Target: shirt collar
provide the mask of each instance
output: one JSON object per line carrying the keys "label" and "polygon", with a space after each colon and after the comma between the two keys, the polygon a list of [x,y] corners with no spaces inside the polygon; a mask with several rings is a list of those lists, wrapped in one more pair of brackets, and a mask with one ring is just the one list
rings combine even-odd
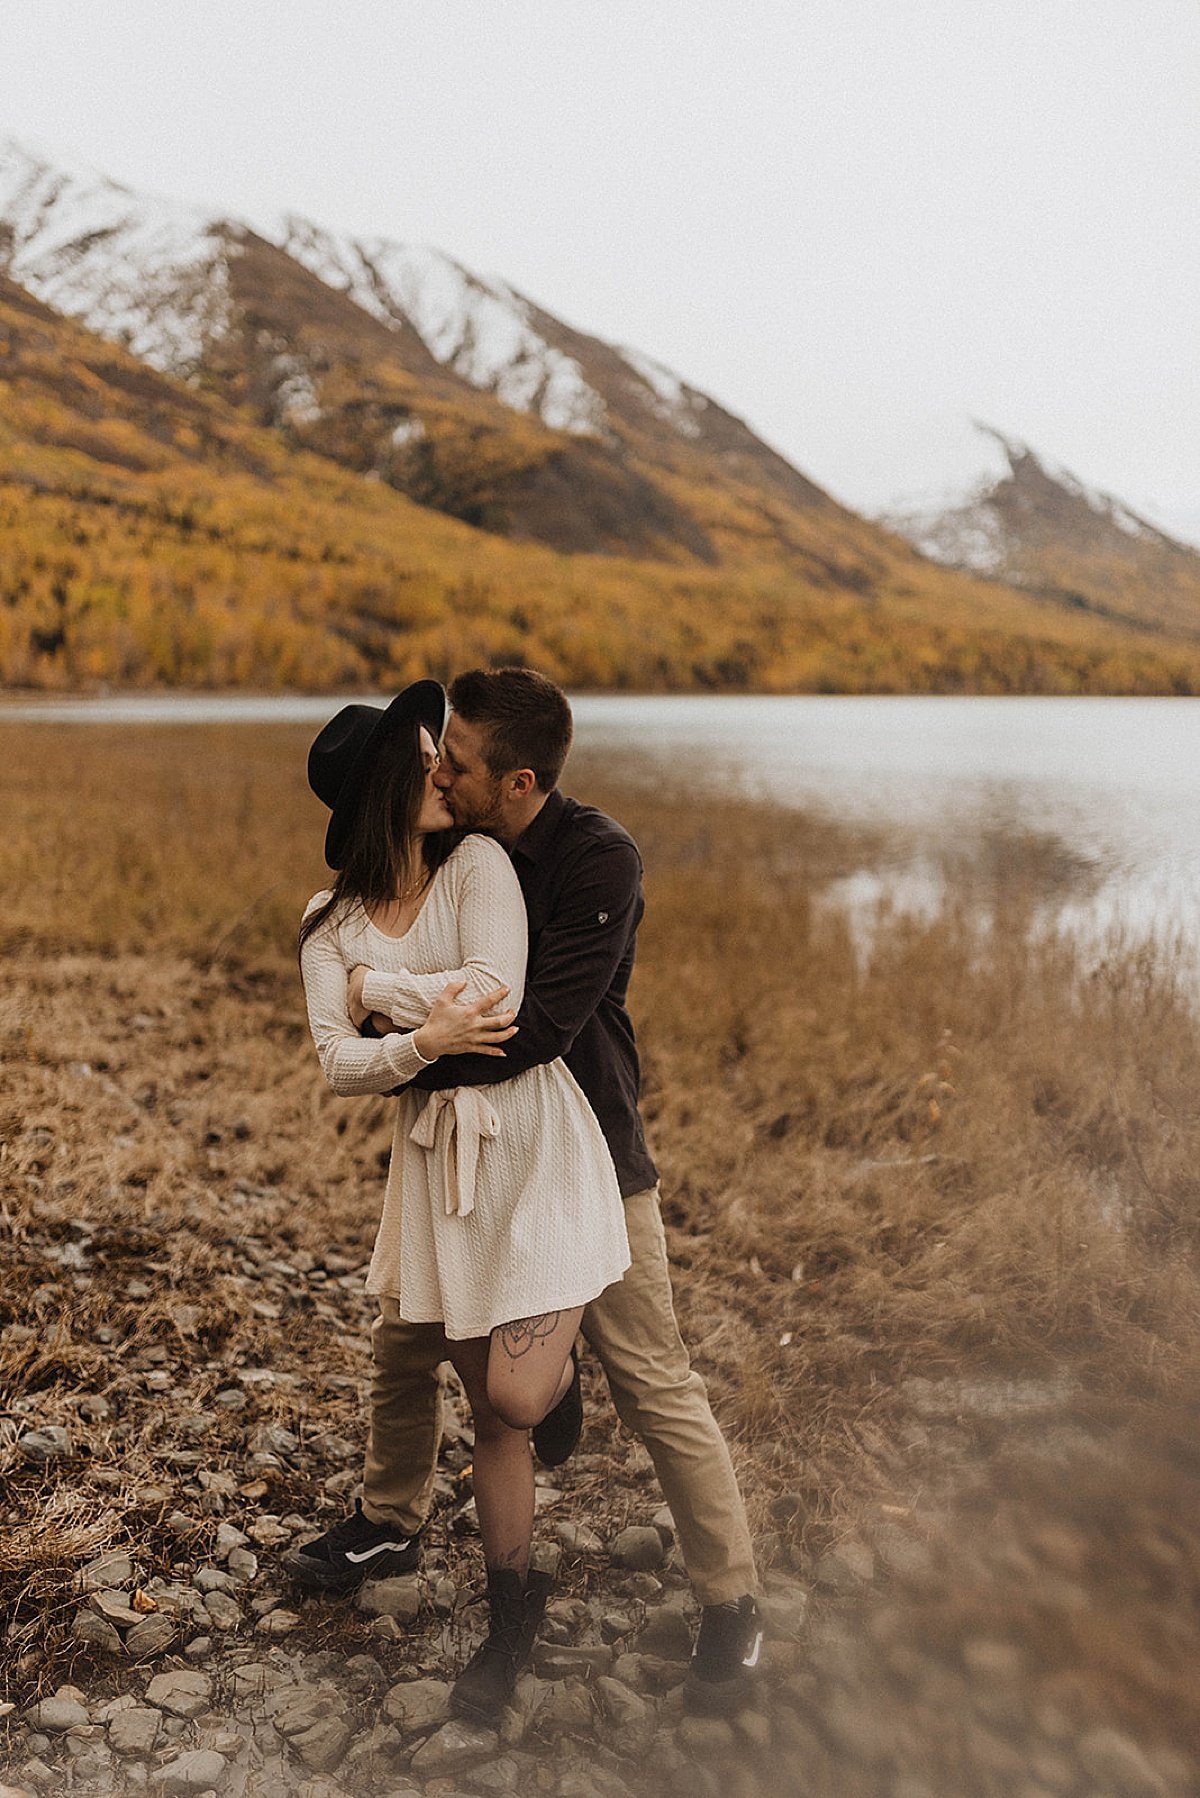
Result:
{"label": "shirt collar", "polygon": [[565,798],[557,787],[547,797],[539,812],[513,846],[512,854],[522,856],[536,864],[543,859],[557,830],[565,805]]}

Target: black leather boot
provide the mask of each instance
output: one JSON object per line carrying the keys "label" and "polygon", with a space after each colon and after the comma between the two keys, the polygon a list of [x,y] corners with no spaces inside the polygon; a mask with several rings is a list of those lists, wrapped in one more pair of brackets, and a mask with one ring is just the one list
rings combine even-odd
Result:
{"label": "black leather boot", "polygon": [[453,1713],[488,1725],[497,1723],[511,1696],[519,1673],[527,1666],[553,1580],[546,1574],[531,1569],[523,1586],[520,1575],[509,1569],[488,1569],[489,1634],[456,1680],[450,1697]]}

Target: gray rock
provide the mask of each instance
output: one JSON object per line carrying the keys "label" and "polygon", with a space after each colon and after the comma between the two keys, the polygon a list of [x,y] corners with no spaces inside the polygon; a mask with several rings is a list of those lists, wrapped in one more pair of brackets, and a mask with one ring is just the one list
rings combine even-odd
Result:
{"label": "gray rock", "polygon": [[494,1759],[499,1743],[497,1732],[463,1719],[453,1719],[428,1738],[414,1754],[410,1770],[422,1780],[441,1776],[481,1761]]}
{"label": "gray rock", "polygon": [[61,1784],[59,1774],[38,1758],[34,1757],[16,1769],[25,1786],[41,1790]]}
{"label": "gray rock", "polygon": [[382,1706],[383,1715],[397,1724],[405,1735],[423,1734],[441,1727],[449,1718],[450,1684],[432,1677],[399,1683],[392,1687],[385,1696]]}
{"label": "gray rock", "polygon": [[72,1624],[71,1634],[74,1639],[84,1642],[97,1651],[112,1655],[120,1655],[123,1650],[122,1639],[117,1629],[102,1617],[90,1612],[80,1612]]}
{"label": "gray rock", "polygon": [[35,1729],[50,1735],[63,1734],[69,1729],[88,1724],[90,1720],[86,1706],[76,1699],[59,1695],[55,1695],[32,1706],[25,1714],[26,1719]]}
{"label": "gray rock", "polygon": [[1139,1745],[1128,1736],[1110,1727],[1100,1727],[1086,1733],[1078,1742],[1078,1757],[1087,1773],[1102,1786],[1133,1798],[1160,1798],[1166,1790],[1165,1784]]}
{"label": "gray rock", "polygon": [[39,1430],[26,1432],[18,1438],[17,1446],[22,1455],[29,1461],[40,1464],[56,1459],[69,1457],[73,1450],[71,1435],[63,1428],[51,1425]]}
{"label": "gray rock", "polygon": [[230,1555],[235,1549],[247,1549],[249,1544],[249,1537],[242,1531],[231,1524],[223,1521],[218,1526],[215,1544],[215,1555],[217,1560],[227,1562]]}
{"label": "gray rock", "polygon": [[772,1581],[772,1587],[762,1593],[757,1600],[765,1634],[774,1640],[800,1640],[807,1629],[809,1599],[806,1591],[794,1582]]}
{"label": "gray rock", "polygon": [[117,1627],[128,1628],[140,1621],[140,1613],[133,1609],[124,1593],[110,1589],[91,1592],[88,1603],[91,1610]]}
{"label": "gray rock", "polygon": [[341,1714],[346,1706],[340,1695],[325,1687],[285,1691],[279,1694],[280,1703],[275,1711],[274,1722],[277,1732],[289,1738],[297,1736],[309,1729],[319,1720]]}
{"label": "gray rock", "polygon": [[78,1581],[81,1590],[85,1592],[101,1591],[129,1586],[133,1582],[134,1572],[132,1561],[127,1554],[114,1551],[95,1559],[81,1570]]}
{"label": "gray rock", "polygon": [[561,1546],[570,1553],[597,1555],[603,1552],[603,1541],[596,1531],[584,1525],[569,1521],[560,1521],[554,1525],[554,1534]]}
{"label": "gray rock", "polygon": [[234,1547],[227,1556],[227,1565],[231,1575],[239,1585],[252,1583],[257,1577],[259,1569],[258,1557],[249,1549],[244,1547]]}
{"label": "gray rock", "polygon": [[595,1692],[604,1718],[623,1735],[630,1734],[635,1737],[646,1735],[652,1730],[655,1719],[654,1709],[649,1703],[616,1678],[605,1675],[596,1679]]}
{"label": "gray rock", "polygon": [[680,1723],[677,1734],[680,1745],[694,1759],[701,1762],[728,1758],[734,1750],[735,1740],[733,1729],[727,1721],[719,1717],[687,1716]]}
{"label": "gray rock", "polygon": [[306,1766],[316,1773],[330,1773],[341,1763],[351,1742],[353,1731],[342,1715],[327,1715],[316,1720],[306,1729],[291,1736],[291,1746],[300,1756]]}
{"label": "gray rock", "polygon": [[573,1680],[550,1685],[545,1699],[538,1709],[533,1726],[537,1736],[548,1742],[564,1736],[588,1738],[593,1732],[595,1720],[594,1706],[589,1690],[577,1681]]}
{"label": "gray rock", "polygon": [[152,1614],[144,1618],[127,1633],[124,1644],[126,1653],[135,1661],[151,1659],[161,1654],[175,1642],[177,1633],[174,1623],[169,1618],[159,1614]]}
{"label": "gray rock", "polygon": [[614,1658],[613,1650],[605,1645],[561,1645],[550,1643],[539,1643],[534,1651],[534,1668],[539,1677],[550,1681],[572,1677],[592,1678],[595,1674],[609,1671]]}
{"label": "gray rock", "polygon": [[213,1627],[221,1631],[236,1630],[242,1621],[242,1612],[235,1600],[222,1590],[210,1590],[204,1600],[205,1611]]}
{"label": "gray rock", "polygon": [[193,1577],[193,1585],[202,1593],[206,1595],[216,1592],[229,1593],[234,1589],[236,1583],[226,1571],[210,1566],[200,1567]]}
{"label": "gray rock", "polygon": [[181,1755],[159,1769],[156,1778],[163,1791],[169,1794],[201,1793],[213,1789],[219,1789],[225,1780],[226,1760],[214,1750],[195,1750]]}
{"label": "gray rock", "polygon": [[357,1603],[359,1609],[373,1616],[388,1616],[403,1622],[410,1622],[417,1617],[421,1606],[421,1597],[417,1576],[412,1574],[385,1580],[366,1582],[359,1591]]}
{"label": "gray rock", "polygon": [[248,1662],[235,1667],[230,1672],[230,1680],[234,1693],[239,1697],[249,1697],[260,1698],[276,1692],[289,1681],[273,1668],[261,1662]]}
{"label": "gray rock", "polygon": [[637,1640],[637,1652],[651,1655],[661,1659],[679,1661],[689,1659],[692,1651],[693,1629],[680,1604],[667,1604],[651,1612]]}
{"label": "gray rock", "polygon": [[261,1616],[255,1625],[255,1633],[274,1639],[280,1638],[289,1634],[299,1627],[300,1619],[299,1614],[283,1608],[276,1608]]}
{"label": "gray rock", "polygon": [[132,1693],[123,1693],[92,1709],[92,1717],[96,1723],[107,1726],[115,1716],[126,1710],[138,1707],[139,1701]]}
{"label": "gray rock", "polygon": [[819,1558],[814,1569],[814,1581],[822,1589],[838,1595],[851,1595],[874,1578],[874,1557],[870,1549],[856,1540],[850,1539],[837,1545]]}
{"label": "gray rock", "polygon": [[134,1705],[114,1715],[109,1723],[108,1740],[113,1749],[119,1754],[133,1756],[148,1756],[153,1750],[159,1738],[162,1718],[158,1710]]}
{"label": "gray rock", "polygon": [[665,1548],[659,1530],[648,1526],[630,1526],[618,1533],[610,1545],[609,1554],[613,1565],[635,1571],[650,1571],[662,1565],[665,1558]]}
{"label": "gray rock", "polygon": [[162,1673],[151,1679],[145,1695],[149,1704],[176,1717],[193,1718],[209,1707],[212,1690],[211,1680],[197,1670],[189,1669]]}
{"label": "gray rock", "polygon": [[652,1524],[663,1537],[665,1543],[669,1544],[674,1540],[675,1532],[674,1518],[668,1505],[664,1505],[653,1515]]}

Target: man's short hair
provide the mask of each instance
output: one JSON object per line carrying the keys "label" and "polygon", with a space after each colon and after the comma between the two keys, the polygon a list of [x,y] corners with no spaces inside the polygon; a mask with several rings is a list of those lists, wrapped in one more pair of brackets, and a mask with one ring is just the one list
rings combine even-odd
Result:
{"label": "man's short hair", "polygon": [[538,789],[549,794],[556,787],[572,741],[573,726],[571,710],[565,693],[551,679],[522,666],[471,670],[457,676],[448,688],[452,709],[468,723],[483,728],[487,766],[494,778],[523,767],[533,771]]}

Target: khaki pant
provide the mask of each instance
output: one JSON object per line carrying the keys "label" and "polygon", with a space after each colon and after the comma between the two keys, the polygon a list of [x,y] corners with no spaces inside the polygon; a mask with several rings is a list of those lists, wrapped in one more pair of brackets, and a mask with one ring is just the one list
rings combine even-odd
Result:
{"label": "khaki pant", "polygon": [[[625,1276],[585,1308],[581,1330],[605,1370],[618,1417],[648,1448],[675,1523],[688,1573],[700,1604],[723,1603],[756,1589],[751,1540],[729,1453],[709,1405],[704,1382],[692,1368],[675,1320],[658,1188],[630,1196],[625,1207],[632,1262]],[[440,1324],[409,1324],[399,1317],[395,1301],[385,1298],[372,1330],[374,1367],[368,1447],[364,1467],[364,1508],[371,1521],[393,1523],[409,1535],[422,1527],[430,1506],[442,1417],[442,1374],[448,1347]]]}

